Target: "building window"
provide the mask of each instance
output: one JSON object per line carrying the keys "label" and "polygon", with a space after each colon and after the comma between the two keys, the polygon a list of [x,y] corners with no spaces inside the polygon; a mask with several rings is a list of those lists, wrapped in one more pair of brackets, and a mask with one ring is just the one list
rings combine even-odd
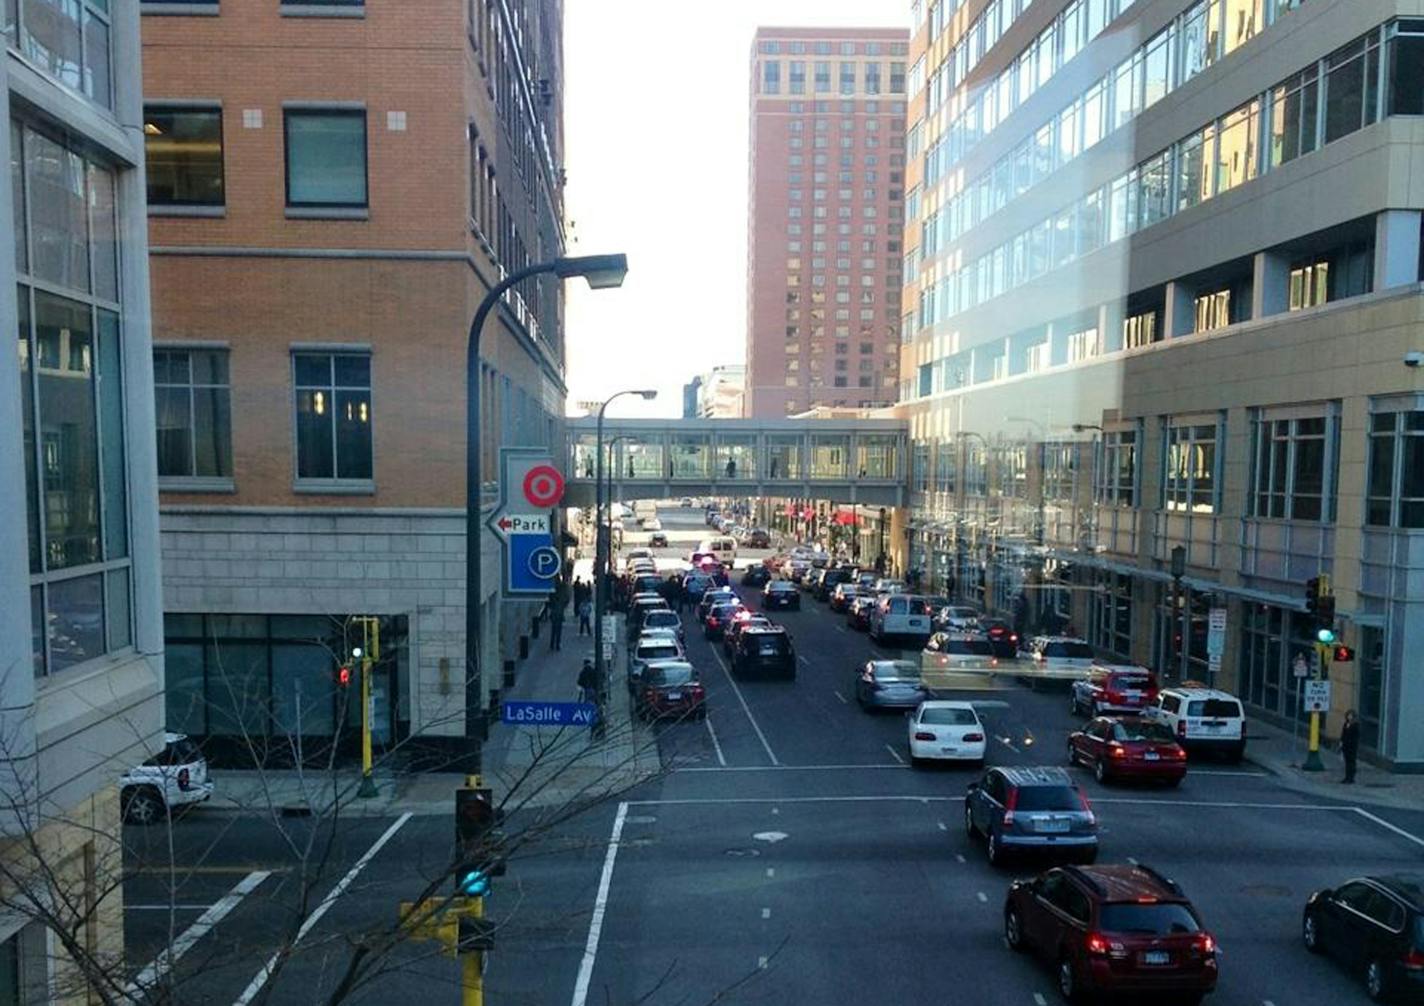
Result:
{"label": "building window", "polygon": [[856,72],[856,64],[852,62],[840,62],[839,91],[840,95],[851,95],[855,94]]}
{"label": "building window", "polygon": [[1328,296],[1329,262],[1322,260],[1297,266],[1291,269],[1289,277],[1289,310],[1295,311],[1317,306],[1326,303]]}
{"label": "building window", "polygon": [[768,60],[763,63],[762,93],[772,95],[780,94],[780,62],[776,60]]}
{"label": "building window", "polygon": [[1077,362],[1090,359],[1101,355],[1101,341],[1098,327],[1093,327],[1081,331],[1070,333],[1067,340],[1069,362]]}
{"label": "building window", "polygon": [[1046,500],[1071,501],[1075,496],[1076,470],[1079,444],[1071,442],[1046,442],[1042,447],[1042,467],[1043,495]]}
{"label": "building window", "polygon": [[830,93],[832,84],[831,73],[831,62],[819,61],[814,64],[814,88],[817,93]]}
{"label": "building window", "polygon": [[1380,411],[1370,416],[1366,524],[1408,528],[1424,528],[1424,410],[1416,409],[1409,411]]}
{"label": "building window", "polygon": [[1095,500],[1103,504],[1128,507],[1137,506],[1137,442],[1135,430],[1105,432],[1098,443],[1094,483]]}
{"label": "building window", "polygon": [[1187,425],[1169,425],[1165,432],[1165,444],[1162,507],[1168,511],[1203,513],[1215,513],[1218,508],[1217,448],[1218,428],[1215,424]]}
{"label": "building window", "polygon": [[1227,288],[1195,297],[1195,323],[1194,332],[1205,332],[1228,326],[1232,323],[1232,291]]}
{"label": "building window", "polygon": [[789,64],[789,94],[804,94],[806,89],[805,61],[792,60]]}
{"label": "building window", "polygon": [[1253,513],[1256,517],[1304,521],[1334,521],[1335,497],[1332,473],[1334,461],[1334,421],[1324,416],[1277,419],[1266,413],[1256,416],[1253,432],[1254,442]]}
{"label": "building window", "polygon": [[954,444],[949,441],[941,441],[936,445],[935,464],[935,487],[938,492],[951,493],[956,491],[957,479],[957,458]]}
{"label": "building window", "polygon": [[157,206],[222,206],[224,202],[224,171],[222,113],[220,108],[188,108],[145,106],[144,125],[148,203]]}
{"label": "building window", "polygon": [[1126,574],[1101,571],[1097,575],[1097,590],[1091,595],[1090,641],[1095,647],[1125,661],[1131,659],[1132,649],[1133,596],[1132,577]]}
{"label": "building window", "polygon": [[111,32],[108,0],[18,0],[5,0],[5,32],[8,37],[18,38],[20,50],[31,63],[49,76],[105,108],[113,108],[113,93],[111,75]]}
{"label": "building window", "polygon": [[1272,92],[1271,147],[1271,166],[1277,167],[1313,150],[1318,146],[1317,117],[1319,98],[1319,84],[1317,68],[1313,66],[1295,75],[1275,87]]}
{"label": "building window", "polygon": [[1139,348],[1150,344],[1158,340],[1157,319],[1157,312],[1153,310],[1128,317],[1123,322],[1123,345],[1125,349]]}
{"label": "building window", "polygon": [[296,352],[293,357],[295,380],[297,474],[298,481],[370,481],[373,476],[373,460],[371,394],[371,357],[364,353],[314,353]]}
{"label": "building window", "polygon": [[220,349],[193,349],[161,348],[154,351],[155,406],[157,419],[158,473],[161,479],[231,479],[231,409],[227,351]]}
{"label": "building window", "polygon": [[286,189],[288,206],[320,208],[365,208],[368,204],[366,114],[364,110],[330,109],[299,110],[287,109],[284,116],[286,151]]}

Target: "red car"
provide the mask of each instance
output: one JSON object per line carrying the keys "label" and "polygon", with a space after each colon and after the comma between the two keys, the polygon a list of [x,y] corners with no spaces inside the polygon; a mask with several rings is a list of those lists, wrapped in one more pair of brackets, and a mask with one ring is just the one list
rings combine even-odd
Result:
{"label": "red car", "polygon": [[746,610],[740,601],[714,604],[709,610],[704,621],[704,638],[712,640],[721,638],[727,626],[739,611]]}
{"label": "red car", "polygon": [[1096,665],[1091,670],[1087,678],[1073,683],[1071,700],[1073,712],[1096,716],[1108,713],[1138,714],[1155,700],[1159,691],[1156,675],[1145,668],[1133,665]]}
{"label": "red car", "polygon": [[680,719],[690,717],[705,718],[707,709],[705,689],[700,682],[692,665],[686,661],[664,660],[650,663],[643,670],[640,681],[641,688],[637,695],[636,712],[642,719],[649,720],[673,717]]}
{"label": "red car", "polygon": [[1060,992],[1066,1001],[1097,1000],[1102,994],[1131,993],[1135,1002],[1171,1001],[1196,1004],[1216,988],[1218,973],[1217,946],[1179,885],[1146,865],[1102,865],[1055,868],[1033,879],[1016,881],[1009,889],[1004,912],[1005,940],[1012,950],[1035,953],[1053,962]]}
{"label": "red car", "polygon": [[1067,751],[1069,764],[1081,763],[1092,768],[1095,778],[1101,783],[1118,779],[1139,779],[1159,781],[1171,786],[1177,786],[1186,774],[1188,757],[1169,729],[1163,725],[1136,717],[1099,717],[1069,736]]}

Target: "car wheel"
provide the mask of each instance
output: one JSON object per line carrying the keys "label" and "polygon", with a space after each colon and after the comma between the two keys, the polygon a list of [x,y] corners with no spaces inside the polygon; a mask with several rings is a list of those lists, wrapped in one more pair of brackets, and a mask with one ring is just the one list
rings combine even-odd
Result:
{"label": "car wheel", "polygon": [[1302,937],[1305,948],[1312,953],[1322,953],[1323,949],[1320,938],[1318,918],[1314,912],[1307,911],[1304,916],[1302,926]]}
{"label": "car wheel", "polygon": [[998,866],[1002,864],[1006,858],[1005,853],[1000,843],[992,829],[988,832],[986,851],[989,863],[994,866]]}
{"label": "car wheel", "polygon": [[964,814],[964,823],[966,835],[972,839],[977,838],[977,830],[974,824],[972,811],[966,802]]}
{"label": "car wheel", "polygon": [[1012,950],[1021,952],[1026,949],[1024,943],[1021,918],[1017,908],[1010,907],[1005,911],[1004,930],[1005,943]]}
{"label": "car wheel", "polygon": [[122,799],[122,816],[128,823],[140,825],[152,825],[165,816],[164,803],[158,791],[154,788],[145,786],[132,789],[126,792]]}
{"label": "car wheel", "polygon": [[1105,784],[1107,780],[1108,776],[1104,763],[1101,759],[1095,761],[1093,772],[1095,778],[1101,784]]}
{"label": "car wheel", "polygon": [[1389,991],[1385,968],[1382,962],[1378,960],[1371,960],[1366,967],[1365,976],[1365,983],[1366,991],[1371,1000],[1377,1002],[1385,1002],[1389,997]]}
{"label": "car wheel", "polygon": [[1057,974],[1059,992],[1065,1002],[1072,1003],[1080,1003],[1081,997],[1077,980],[1076,969],[1070,957],[1065,956],[1059,961]]}

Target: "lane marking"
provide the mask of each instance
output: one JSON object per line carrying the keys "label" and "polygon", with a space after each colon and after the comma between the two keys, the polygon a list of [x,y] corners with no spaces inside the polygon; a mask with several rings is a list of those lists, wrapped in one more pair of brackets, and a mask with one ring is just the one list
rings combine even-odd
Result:
{"label": "lane marking", "polygon": [[888,742],[884,746],[897,763],[903,765],[904,763],[902,758]]}
{"label": "lane marking", "polygon": [[766,870],[766,877],[770,878],[774,877],[775,873],[775,867],[768,867]]}
{"label": "lane marking", "polygon": [[1275,1006],[1272,1000],[1264,1000],[1261,1006]]}
{"label": "lane marking", "polygon": [[986,894],[981,891],[976,893],[977,900],[981,903],[987,903],[988,899]]}
{"label": "lane marking", "polygon": [[270,978],[280,956],[292,953],[303,938],[313,928],[368,864],[390,840],[414,815],[408,812],[403,814],[376,840],[327,894],[303,923],[289,946],[273,954],[235,1002],[233,1006],[246,1006],[254,1000]]}
{"label": "lane marking", "polygon": [[880,763],[871,764],[823,765],[787,765],[783,764],[763,766],[728,766],[724,767],[704,766],[678,767],[677,772],[682,773],[763,772],[832,771],[881,770],[897,770],[905,766]]}
{"label": "lane marking", "polygon": [[[144,991],[155,987],[183,955],[200,939],[215,927],[249,894],[271,875],[270,871],[260,870],[251,872],[230,890],[226,895],[210,906],[164,950],[137,975],[127,991],[136,1000],[144,997]],[[124,906],[137,910],[165,908],[170,906]]]}
{"label": "lane marking", "polygon": [[215,906],[211,905],[189,905],[149,904],[127,904],[123,906],[125,911],[149,911],[154,910],[187,912],[192,911],[203,912]]}
{"label": "lane marking", "polygon": [[1003,746],[1016,753],[1020,753],[1018,748],[1007,738],[996,738]]}
{"label": "lane marking", "polygon": [[946,823],[942,821],[938,821],[937,826],[940,831],[944,832],[948,830]]}
{"label": "lane marking", "polygon": [[833,693],[839,701],[843,704],[848,704],[847,699],[837,690],[833,690]]}
{"label": "lane marking", "polygon": [[842,633],[846,633],[848,631],[844,625],[837,625],[833,628]]}
{"label": "lane marking", "polygon": [[798,655],[798,659],[807,667],[811,667],[810,661],[803,655]]}
{"label": "lane marking", "polygon": [[773,766],[777,766],[781,764],[772,750],[761,728],[752,714],[741,690],[733,678],[719,652],[714,649],[713,654],[719,666],[723,671],[726,678],[750,722]]}
{"label": "lane marking", "polygon": [[[1036,1006],[1046,1006],[1047,1001],[1042,993],[1035,992],[1033,996]],[[1267,1004],[1267,1006],[1271,1006],[1271,1004]]]}
{"label": "lane marking", "polygon": [[765,920],[770,918],[771,914],[771,909],[768,907],[763,907],[761,910],[761,918]]}
{"label": "lane marking", "polygon": [[966,859],[963,854],[956,854],[956,861],[960,864],[966,864]]}
{"label": "lane marking", "polygon": [[726,760],[718,739],[713,728],[710,716],[705,716],[704,720],[707,730],[711,738],[718,761],[720,766],[724,768],[727,766]]}
{"label": "lane marking", "polygon": [[765,969],[768,964],[768,957],[764,956],[758,956],[758,969]]}
{"label": "lane marking", "polygon": [[1360,807],[1356,806],[1349,809],[1391,832],[1417,845],[1424,847],[1424,839],[1395,825]]}
{"label": "lane marking", "polygon": [[625,801],[620,803],[614,820],[602,870],[584,953],[581,962],[570,1006],[585,1006],[589,990],[609,894],[614,866],[628,809],[629,803]]}
{"label": "lane marking", "polygon": [[[697,797],[648,799],[627,801],[632,806],[687,805],[786,804],[833,802],[881,802],[964,803],[964,796],[871,794],[867,795],[838,795],[759,797]],[[1282,803],[1215,801],[1180,801],[1119,797],[1100,797],[1093,800],[1093,804],[1115,804],[1160,807],[1191,807],[1217,809],[1328,811],[1356,811],[1358,807],[1296,803]]]}
{"label": "lane marking", "polygon": [[1270,773],[1233,770],[1193,769],[1189,768],[1189,774],[1196,775],[1253,778],[1268,778]]}
{"label": "lane marking", "polygon": [[1129,864],[1135,867],[1139,865],[1138,860],[1134,857],[1128,856],[1127,860]]}

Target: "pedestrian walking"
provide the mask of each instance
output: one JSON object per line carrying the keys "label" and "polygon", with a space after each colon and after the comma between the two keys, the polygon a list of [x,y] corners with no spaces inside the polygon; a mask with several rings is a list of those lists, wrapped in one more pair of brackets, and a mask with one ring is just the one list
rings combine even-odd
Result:
{"label": "pedestrian walking", "polygon": [[596,702],[598,690],[598,677],[591,658],[585,658],[577,679],[580,696],[580,700],[584,702]]}
{"label": "pedestrian walking", "polygon": [[550,630],[550,651],[561,651],[561,646],[563,625],[567,603],[567,597],[562,585],[555,590],[546,604]]}
{"label": "pedestrian walking", "polygon": [[593,606],[591,600],[586,597],[576,605],[576,612],[579,620],[578,635],[592,634],[591,619]]}
{"label": "pedestrian walking", "polygon": [[1345,774],[1342,782],[1346,784],[1354,784],[1355,780],[1360,730],[1359,720],[1355,710],[1351,709],[1346,713],[1340,736],[1340,750],[1344,760],[1345,768]]}

